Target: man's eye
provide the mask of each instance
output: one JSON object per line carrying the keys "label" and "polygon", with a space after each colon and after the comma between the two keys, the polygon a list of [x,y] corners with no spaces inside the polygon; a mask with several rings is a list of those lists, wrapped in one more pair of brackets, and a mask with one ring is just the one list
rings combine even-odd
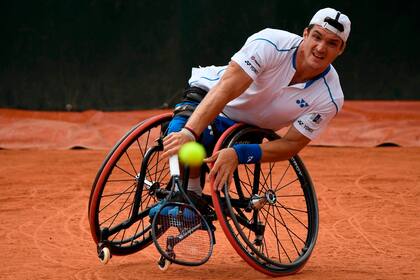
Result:
{"label": "man's eye", "polygon": [[329,40],[328,45],[332,47],[337,47],[338,45],[338,43],[334,41],[330,41]]}

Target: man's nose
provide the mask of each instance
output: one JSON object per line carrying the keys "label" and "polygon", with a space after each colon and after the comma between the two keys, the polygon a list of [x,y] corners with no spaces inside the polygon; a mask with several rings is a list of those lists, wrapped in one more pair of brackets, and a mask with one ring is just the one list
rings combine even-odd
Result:
{"label": "man's nose", "polygon": [[325,52],[326,50],[326,43],[323,41],[319,42],[316,46],[316,50],[321,53]]}

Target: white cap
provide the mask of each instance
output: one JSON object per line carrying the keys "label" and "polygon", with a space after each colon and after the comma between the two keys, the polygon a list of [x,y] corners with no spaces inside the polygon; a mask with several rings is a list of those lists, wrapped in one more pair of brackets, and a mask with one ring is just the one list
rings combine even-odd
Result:
{"label": "white cap", "polygon": [[343,14],[336,10],[331,8],[325,8],[318,11],[313,17],[310,22],[310,25],[315,24],[319,25],[324,28],[325,28],[334,33],[338,36],[345,42],[346,42],[349,36],[351,27],[351,23],[348,17],[344,14]]}

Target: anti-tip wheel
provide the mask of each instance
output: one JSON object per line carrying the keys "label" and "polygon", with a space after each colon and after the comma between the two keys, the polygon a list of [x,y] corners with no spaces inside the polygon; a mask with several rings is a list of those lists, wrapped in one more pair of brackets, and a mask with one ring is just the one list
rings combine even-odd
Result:
{"label": "anti-tip wheel", "polygon": [[99,258],[101,263],[103,264],[107,264],[111,257],[110,251],[109,248],[105,247],[101,249],[98,255]]}
{"label": "anti-tip wheel", "polygon": [[158,266],[161,271],[164,271],[168,270],[169,266],[171,265],[171,261],[167,259],[162,256],[161,257],[158,262]]}

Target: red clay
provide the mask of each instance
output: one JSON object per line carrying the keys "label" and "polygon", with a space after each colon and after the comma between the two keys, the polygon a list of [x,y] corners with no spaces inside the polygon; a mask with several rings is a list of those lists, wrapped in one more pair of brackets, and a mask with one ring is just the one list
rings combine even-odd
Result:
{"label": "red clay", "polygon": [[[75,147],[82,147],[92,149],[110,149],[119,138],[134,125],[146,118],[165,112],[171,112],[167,110],[134,111],[126,112],[106,112],[96,111],[74,112],[40,112],[6,109],[0,109],[0,148],[9,149],[67,149]],[[321,136],[311,143],[311,145],[366,147],[374,147],[382,144],[391,143],[404,147],[420,147],[420,101],[346,101],[343,108]]]}
{"label": "red clay", "polygon": [[[156,264],[159,255],[153,245],[134,255],[112,258],[109,264],[103,266],[97,258],[95,245],[90,234],[87,209],[91,185],[98,170],[110,147],[131,127],[141,120],[165,111],[147,111],[106,113],[94,111],[80,113],[40,112],[0,109],[0,147],[13,150],[0,150],[0,252],[0,279],[200,279],[268,279],[269,277],[257,272],[242,260],[230,245],[219,225],[216,235],[217,242],[213,255],[208,263],[199,267],[185,267],[174,265],[166,272],[161,272]],[[335,148],[307,147],[301,154],[313,179],[318,196],[320,215],[320,230],[317,244],[312,256],[302,271],[286,278],[306,279],[417,279],[420,272],[420,171],[420,102],[368,102],[350,101],[324,134],[312,144],[319,145],[340,146]],[[372,147],[384,143],[395,143],[405,148],[343,148],[343,146]],[[65,150],[72,147],[87,147],[97,150]]]}
{"label": "red clay", "polygon": [[[0,279],[172,279],[270,279],[246,264],[231,247],[219,226],[216,232],[217,243],[213,255],[207,264],[197,267],[185,267],[172,265],[167,272],[161,272],[156,265],[158,254],[153,245],[134,255],[112,258],[109,264],[103,266],[97,259],[95,246],[90,233],[87,212],[87,207],[91,184],[107,150],[0,150],[0,185],[1,189],[0,204],[0,252]],[[301,154],[310,172],[318,194],[320,217],[320,232],[314,253],[302,271],[286,278],[304,279],[417,279],[420,272],[420,221],[418,217],[420,210],[420,148],[332,148],[308,147]]]}

